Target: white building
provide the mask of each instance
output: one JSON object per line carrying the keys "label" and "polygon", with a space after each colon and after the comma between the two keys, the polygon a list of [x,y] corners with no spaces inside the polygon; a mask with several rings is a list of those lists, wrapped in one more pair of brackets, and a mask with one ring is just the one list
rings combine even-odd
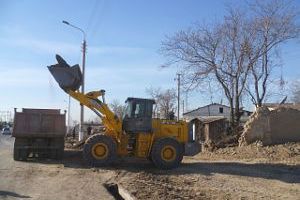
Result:
{"label": "white building", "polygon": [[[204,119],[204,120],[208,118],[219,118],[224,117],[229,120],[230,120],[230,107],[228,106],[216,103],[214,103],[201,107],[198,108],[185,113],[183,113],[183,118],[187,120],[190,120],[195,118]],[[247,121],[247,120],[252,113],[252,112],[244,110],[243,109],[243,113],[241,117],[241,122],[243,122]]]}

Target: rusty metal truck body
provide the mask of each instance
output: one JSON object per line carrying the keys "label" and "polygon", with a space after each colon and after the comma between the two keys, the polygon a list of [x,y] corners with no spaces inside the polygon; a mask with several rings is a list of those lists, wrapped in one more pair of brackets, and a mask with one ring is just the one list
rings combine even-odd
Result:
{"label": "rusty metal truck body", "polygon": [[28,157],[47,158],[60,159],[63,157],[64,147],[64,139],[66,131],[65,118],[65,113],[61,115],[60,110],[56,109],[24,109],[23,107],[22,112],[18,112],[15,110],[14,118],[14,122],[12,136],[15,137],[14,150],[14,160],[27,160]]}

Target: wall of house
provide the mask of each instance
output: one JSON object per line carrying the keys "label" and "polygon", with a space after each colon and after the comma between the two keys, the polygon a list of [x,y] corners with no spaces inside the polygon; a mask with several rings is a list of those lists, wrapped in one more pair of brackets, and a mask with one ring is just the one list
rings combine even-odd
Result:
{"label": "wall of house", "polygon": [[300,141],[300,111],[293,109],[287,108],[283,108],[285,109],[276,109],[273,111],[271,111],[269,118],[270,118],[271,136],[270,134],[272,143],[277,144],[279,143],[290,142]]}
{"label": "wall of house", "polygon": [[[203,107],[197,109],[184,115],[184,118],[190,120],[196,117],[201,117],[214,116],[218,116],[227,118],[227,120],[230,120],[230,109],[229,107],[218,104],[214,104]],[[241,117],[241,122],[246,122],[249,118],[248,112],[244,112],[242,116]],[[223,111],[224,112],[220,112],[220,107]]]}
{"label": "wall of house", "polygon": [[[230,109],[228,107],[216,104],[217,105],[210,105],[203,107],[191,112],[186,114],[185,116],[193,117],[206,116],[222,116],[229,117],[230,115]],[[220,113],[220,108],[224,109],[223,110],[223,113]]]}
{"label": "wall of house", "polygon": [[[226,107],[227,106],[217,105],[210,105],[200,109],[198,113],[201,115],[199,116],[222,116],[229,117],[230,115],[230,108]],[[220,109],[224,110],[222,111],[224,112],[220,112]]]}
{"label": "wall of house", "polygon": [[293,142],[300,141],[300,111],[294,109],[281,107],[270,111],[268,108],[264,107],[258,109],[251,117],[249,121],[245,124],[243,132],[239,140],[240,145],[246,145],[254,142],[258,140],[262,141],[264,145],[274,144],[278,144],[288,142]]}

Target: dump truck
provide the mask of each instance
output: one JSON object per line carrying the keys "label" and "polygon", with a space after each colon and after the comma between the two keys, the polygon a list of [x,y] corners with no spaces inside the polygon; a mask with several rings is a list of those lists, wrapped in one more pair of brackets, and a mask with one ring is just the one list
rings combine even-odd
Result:
{"label": "dump truck", "polygon": [[119,156],[131,156],[139,158],[147,158],[153,162],[156,167],[163,169],[171,169],[179,166],[184,156],[192,156],[200,152],[201,148],[200,143],[194,139],[193,125],[181,120],[165,119],[152,118],[153,110],[153,106],[156,102],[152,99],[138,98],[127,98],[125,114],[122,118],[118,117],[109,107],[105,100],[105,90],[93,91],[86,93],[82,93],[78,90],[82,84],[83,79],[79,65],[70,66],[61,56],[56,55],[57,64],[47,66],[50,72],[61,88],[65,92],[75,99],[82,105],[86,106],[99,116],[105,128],[104,133],[94,134],[84,141],[83,154],[84,159],[90,166],[101,166],[108,165],[113,162]]}
{"label": "dump truck", "polygon": [[15,137],[14,148],[14,152],[13,154],[14,160],[21,161],[21,160],[25,161],[30,157],[42,158],[61,159],[64,153],[64,140],[66,129],[65,119],[66,117],[64,112],[62,115],[59,109],[33,109],[23,108],[21,112],[19,112],[15,108],[13,129],[12,136]]}

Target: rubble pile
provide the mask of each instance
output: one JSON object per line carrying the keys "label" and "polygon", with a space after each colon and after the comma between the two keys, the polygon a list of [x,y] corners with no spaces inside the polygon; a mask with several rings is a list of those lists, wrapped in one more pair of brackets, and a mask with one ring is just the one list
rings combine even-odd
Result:
{"label": "rubble pile", "polygon": [[65,137],[65,148],[68,149],[82,149],[83,147],[83,145],[85,141],[85,139],[80,142],[79,142],[77,138],[74,138],[70,136],[66,136],[68,137]]}
{"label": "rubble pile", "polygon": [[268,162],[296,164],[300,162],[300,143],[288,143],[276,145],[266,146],[265,147],[261,141],[257,141],[249,145],[223,148],[218,149],[213,152],[201,152],[197,157],[204,160],[234,160],[255,161]]}
{"label": "rubble pile", "polygon": [[190,176],[182,175],[172,175],[164,173],[142,172],[138,173],[126,172],[120,172],[117,179],[119,184],[125,188],[137,199],[163,199],[171,200],[176,199],[217,199],[215,198],[225,199],[229,197],[229,195],[224,193],[215,193],[202,185],[200,188],[199,182],[199,178]]}
{"label": "rubble pile", "polygon": [[[239,145],[241,146],[246,145],[252,142],[259,141],[261,141],[269,139],[269,138],[265,136],[271,131],[267,130],[269,129],[268,124],[268,117],[270,113],[269,109],[266,107],[260,107],[262,108],[257,108],[257,110],[251,115],[250,119],[246,122],[244,126],[244,130],[239,140]],[[266,141],[264,142],[268,142],[270,141]]]}

